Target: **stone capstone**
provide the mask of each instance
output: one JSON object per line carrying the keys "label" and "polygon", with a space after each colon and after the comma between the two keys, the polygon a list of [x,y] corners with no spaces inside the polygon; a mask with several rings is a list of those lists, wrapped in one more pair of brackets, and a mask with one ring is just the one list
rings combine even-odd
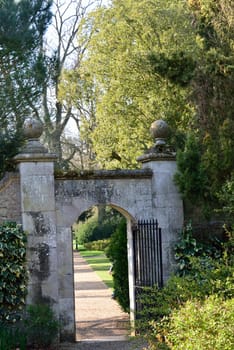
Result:
{"label": "stone capstone", "polygon": [[25,138],[28,139],[37,139],[42,135],[43,131],[43,127],[42,123],[38,120],[31,117],[26,119],[23,125],[23,133]]}

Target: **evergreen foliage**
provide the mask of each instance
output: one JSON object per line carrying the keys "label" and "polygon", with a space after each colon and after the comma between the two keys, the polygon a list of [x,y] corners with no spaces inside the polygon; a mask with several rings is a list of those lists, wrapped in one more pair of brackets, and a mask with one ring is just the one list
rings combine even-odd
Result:
{"label": "evergreen foliage", "polygon": [[113,274],[114,292],[114,296],[124,311],[129,312],[129,293],[128,270],[127,244],[126,222],[123,218],[121,222],[118,226],[115,232],[111,236],[109,245],[106,251],[107,256],[111,261],[113,265]]}
{"label": "evergreen foliage", "polygon": [[11,130],[6,130],[0,129],[0,178],[1,178],[6,170],[10,171],[14,169],[14,164],[12,160],[12,159],[17,153],[19,149],[20,145],[24,144],[23,143],[22,135]]}
{"label": "evergreen foliage", "polygon": [[104,208],[104,213],[101,219],[99,217],[97,212],[92,215],[93,216],[88,216],[86,220],[78,223],[78,225],[74,225],[74,234],[78,244],[84,244],[86,243],[105,239],[110,237],[117,227],[122,217],[117,211],[110,208]]}
{"label": "evergreen foliage", "polygon": [[27,308],[27,312],[24,321],[25,332],[27,336],[28,344],[38,347],[45,348],[52,345],[53,341],[58,337],[59,324],[52,310],[48,305],[40,304],[31,305]]}
{"label": "evergreen foliage", "polygon": [[[223,184],[230,181],[233,173],[234,155],[233,97],[233,62],[234,53],[233,8],[231,0],[167,1],[159,0],[147,1],[146,0],[111,1],[109,6],[100,8],[87,16],[79,33],[80,42],[90,39],[84,59],[75,73],[87,82],[94,94],[95,118],[89,123],[83,124],[82,135],[91,141],[98,163],[104,168],[129,168],[138,166],[135,158],[152,144],[146,126],[156,119],[163,118],[169,123],[175,134],[173,140],[179,149],[178,158],[180,168],[176,179],[184,198],[204,209],[204,214],[208,217],[216,207],[220,209],[220,198],[218,194]],[[72,91],[68,94],[73,100],[76,96],[75,81],[67,76],[66,87],[72,82]]]}
{"label": "evergreen foliage", "polygon": [[233,284],[234,280],[233,259],[233,232],[230,232],[229,240],[223,244],[217,250],[217,246],[212,247],[208,247],[194,240],[190,233],[184,236],[176,247],[176,253],[180,263],[182,258],[184,262],[183,274],[179,268],[179,274],[172,276],[161,290],[156,286],[153,288],[146,288],[145,292],[141,297],[143,308],[139,325],[145,331],[150,344],[149,350],[168,349],[174,350],[183,349],[213,349],[218,350],[223,347],[228,350],[233,348],[234,342],[232,328],[227,322],[233,322]]}
{"label": "evergreen foliage", "polygon": [[25,299],[27,291],[27,280],[26,257],[26,235],[21,226],[13,223],[3,223],[0,227],[0,323],[15,323],[20,317],[25,303]]}
{"label": "evergreen foliage", "polygon": [[11,165],[4,161],[9,159],[16,154],[18,148],[22,143],[22,125],[25,118],[34,111],[33,104],[39,105],[42,91],[42,82],[45,78],[45,67],[46,63],[42,59],[40,48],[44,34],[51,17],[50,7],[52,2],[51,0],[23,0],[19,1],[9,0],[0,1],[0,21],[1,25],[0,30],[0,123],[1,153],[0,174]]}
{"label": "evergreen foliage", "polygon": [[208,189],[207,191],[208,181],[207,174],[201,159],[202,148],[200,143],[197,137],[193,134],[188,134],[185,141],[185,145],[183,151],[179,150],[177,154],[177,161],[178,171],[175,176],[175,180],[181,193],[182,193],[184,198],[189,199],[192,203],[195,199],[200,202],[204,201],[208,195]]}
{"label": "evergreen foliage", "polygon": [[[187,301],[183,307],[179,310],[174,312],[172,316],[168,327],[167,340],[169,344],[174,344],[167,349],[180,350],[186,350],[190,349],[197,350],[203,349],[210,350],[217,350],[221,349],[228,350],[232,350],[234,345],[234,335],[233,331],[234,315],[234,299],[223,300],[215,296],[210,296],[202,302],[198,301]],[[158,349],[162,349],[160,346]]]}

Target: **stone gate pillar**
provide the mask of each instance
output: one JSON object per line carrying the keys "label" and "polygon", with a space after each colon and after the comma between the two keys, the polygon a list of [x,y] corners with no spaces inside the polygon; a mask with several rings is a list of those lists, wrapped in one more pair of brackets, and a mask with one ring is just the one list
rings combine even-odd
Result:
{"label": "stone gate pillar", "polygon": [[165,141],[168,136],[170,131],[168,126],[164,120],[156,120],[151,126],[151,131],[152,135],[155,139],[155,145],[144,154],[138,158],[138,161],[142,163],[142,168],[149,168],[153,171],[152,184],[152,205],[153,217],[157,219],[162,231],[162,251],[163,273],[163,278],[164,282],[167,280],[170,274],[174,269],[175,265],[173,247],[178,238],[178,232],[182,229],[184,220],[183,207],[183,202],[174,181],[174,176],[177,170],[176,159],[176,153],[167,146]]}
{"label": "stone gate pillar", "polygon": [[21,151],[14,159],[18,164],[20,175],[21,203],[22,220],[23,228],[28,234],[27,256],[29,273],[27,304],[46,304],[50,305],[58,317],[58,289],[57,266],[56,235],[55,201],[54,190],[54,162],[56,156],[48,153],[38,140],[42,133],[42,125],[36,120],[30,118],[25,121],[24,128],[24,133],[27,140],[26,146]]}

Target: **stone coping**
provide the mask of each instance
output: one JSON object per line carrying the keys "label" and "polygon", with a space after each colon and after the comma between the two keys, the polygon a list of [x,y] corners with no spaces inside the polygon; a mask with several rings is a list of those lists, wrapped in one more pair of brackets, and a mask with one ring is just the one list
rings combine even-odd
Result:
{"label": "stone coping", "polygon": [[96,179],[123,179],[148,178],[152,178],[153,174],[152,170],[148,168],[145,169],[136,169],[132,170],[130,169],[108,170],[85,170],[77,172],[73,171],[66,173],[62,173],[64,174],[55,173],[55,178],[58,180],[73,180]]}
{"label": "stone coping", "polygon": [[55,161],[57,157],[55,154],[45,153],[21,153],[17,155],[12,159],[16,162],[15,163],[36,162],[53,162]]}
{"label": "stone coping", "polygon": [[159,153],[153,152],[149,152],[151,153],[146,153],[138,157],[137,160],[139,162],[144,163],[152,161],[175,161],[176,159],[176,154],[175,152],[171,153],[157,152]]}

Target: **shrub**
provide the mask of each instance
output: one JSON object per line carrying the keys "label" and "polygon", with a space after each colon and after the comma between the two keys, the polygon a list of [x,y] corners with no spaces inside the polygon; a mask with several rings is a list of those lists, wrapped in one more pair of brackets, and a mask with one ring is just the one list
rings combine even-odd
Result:
{"label": "shrub", "polygon": [[105,208],[100,218],[98,216],[98,212],[94,212],[93,216],[88,216],[86,220],[81,222],[80,221],[78,225],[74,225],[75,233],[75,239],[79,244],[83,244],[89,242],[106,239],[109,238],[116,229],[122,217],[123,216],[116,211],[111,208]]}
{"label": "shrub", "polygon": [[24,321],[25,328],[29,344],[33,345],[42,346],[40,347],[50,346],[56,338],[58,336],[59,324],[55,317],[53,312],[48,305],[39,304],[37,305],[31,305],[27,308],[27,312]]}
{"label": "shrub", "polygon": [[205,300],[207,296],[214,294],[224,299],[233,298],[234,273],[234,269],[232,265],[227,265],[225,261],[215,261],[210,258],[205,259],[197,258],[193,258],[193,274],[184,276],[173,275],[161,290],[157,286],[145,288],[139,300],[142,306],[142,310],[140,313],[140,318],[141,318],[139,326],[141,330],[148,329],[149,320],[159,321],[164,317],[169,317],[172,311],[179,308],[187,301],[193,299]]}
{"label": "shrub", "polygon": [[93,237],[95,234],[95,230],[98,226],[98,220],[96,217],[92,217],[83,223],[79,223],[79,224],[75,231],[75,235],[78,239],[78,244],[84,244],[90,241],[94,241]]}
{"label": "shrub", "polygon": [[3,325],[0,328],[0,350],[10,350],[14,349],[25,350],[27,342],[26,335],[25,333],[15,327],[8,325],[9,326]]}
{"label": "shrub", "polygon": [[200,242],[194,237],[191,223],[189,223],[182,231],[180,235],[180,240],[175,246],[175,259],[177,262],[177,274],[182,276],[187,274],[191,274],[194,267],[192,259],[195,257],[202,257],[206,258],[209,257],[216,260],[222,257],[224,249],[223,243],[216,238],[211,241],[210,239],[206,242]]}
{"label": "shrub", "polygon": [[202,245],[196,242],[198,241],[193,237],[193,233],[191,223],[190,223],[182,230],[179,242],[175,245],[175,258],[177,261],[178,272],[180,275],[184,275],[190,271],[191,269],[190,258],[193,256],[198,256],[202,254]]}
{"label": "shrub", "polygon": [[172,350],[199,350],[203,349],[210,350],[232,350],[234,347],[234,334],[233,330],[234,318],[234,299],[224,300],[215,296],[211,296],[202,302],[197,300],[193,300],[187,301],[185,305],[178,310],[172,313],[168,326],[168,330],[166,334],[167,343],[170,345]]}
{"label": "shrub", "polygon": [[[226,332],[220,328],[224,327],[226,321],[233,321],[233,301],[234,291],[233,287],[234,283],[233,246],[233,232],[230,232],[229,241],[224,243],[222,247],[222,256],[217,258],[213,256],[202,255],[202,256],[187,255],[190,268],[187,274],[179,275],[173,275],[161,290],[156,287],[146,289],[140,298],[143,305],[143,310],[141,314],[140,330],[146,331],[150,344],[150,350],[158,349],[177,349],[185,350],[194,349],[215,349],[232,349],[233,341],[230,330]],[[202,345],[202,341],[198,342],[196,346],[192,343],[193,333],[189,334],[189,322],[191,310],[194,310],[191,317],[194,328],[190,332],[202,333],[202,337],[208,341]],[[226,335],[228,337],[227,348],[223,347],[223,343],[222,337]],[[228,312],[227,319],[222,314],[222,307],[218,308],[219,304]],[[201,322],[204,322],[206,316],[210,323],[203,327]],[[187,322],[184,331],[183,324],[187,317]],[[180,331],[179,336],[178,345],[176,335]],[[219,336],[215,328],[220,329]],[[199,318],[204,312],[204,319]],[[185,338],[183,338],[183,330],[185,334]],[[214,334],[214,340],[211,339]]]}
{"label": "shrub", "polygon": [[90,250],[92,250],[103,251],[107,249],[110,243],[110,239],[103,239],[105,240],[101,240],[85,243],[84,245],[85,249]]}
{"label": "shrub", "polygon": [[85,243],[104,239],[109,238],[116,228],[118,223],[118,220],[115,222],[107,220],[103,221],[104,222],[99,222],[97,217],[93,216],[83,223],[79,223],[75,231],[75,235],[78,239],[78,244],[85,244]]}
{"label": "shrub", "polygon": [[127,246],[126,222],[123,218],[118,227],[111,237],[110,239],[110,243],[106,251],[107,256],[111,261],[113,265],[113,272],[114,294],[116,299],[119,303],[123,310],[129,312],[129,294],[128,273],[128,269]]}
{"label": "shrub", "polygon": [[24,305],[27,288],[26,284],[27,282],[26,257],[26,235],[21,226],[12,222],[5,222],[0,227],[0,323],[15,323],[19,319]]}

